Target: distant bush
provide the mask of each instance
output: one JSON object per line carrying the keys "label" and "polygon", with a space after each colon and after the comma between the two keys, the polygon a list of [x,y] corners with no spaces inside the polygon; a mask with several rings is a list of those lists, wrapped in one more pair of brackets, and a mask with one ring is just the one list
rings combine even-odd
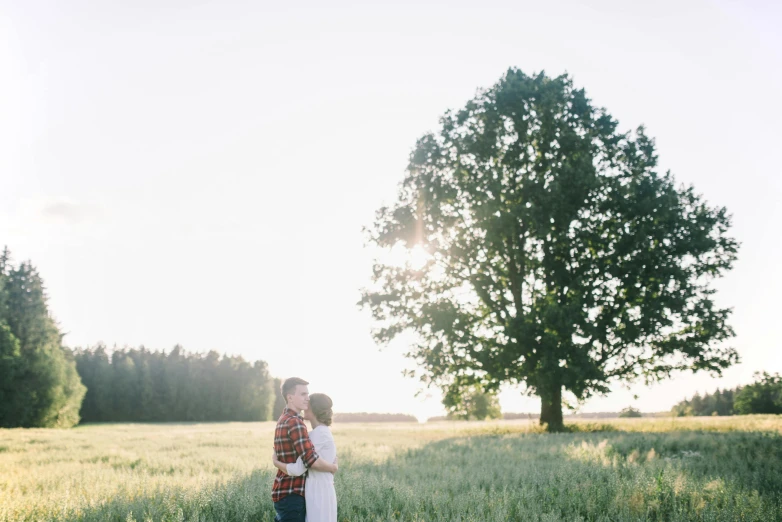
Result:
{"label": "distant bush", "polygon": [[538,420],[540,415],[537,413],[503,413],[503,419],[508,420],[528,419],[529,420]]}
{"label": "distant bush", "polygon": [[475,420],[502,419],[502,414],[498,397],[496,391],[486,391],[480,384],[466,387],[453,386],[448,389],[443,399],[443,404],[447,411],[447,419],[452,420]]}
{"label": "distant bush", "polygon": [[641,412],[637,409],[631,406],[628,406],[620,411],[619,416],[621,418],[637,418],[642,417]]}

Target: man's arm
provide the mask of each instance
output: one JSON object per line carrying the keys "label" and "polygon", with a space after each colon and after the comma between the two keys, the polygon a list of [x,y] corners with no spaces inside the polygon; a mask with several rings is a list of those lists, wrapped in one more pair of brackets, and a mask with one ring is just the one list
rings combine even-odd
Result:
{"label": "man's arm", "polygon": [[301,457],[298,457],[296,463],[284,463],[279,460],[276,455],[276,451],[274,450],[272,460],[275,467],[284,473],[291,476],[300,476],[304,474],[308,470],[304,465]]}
{"label": "man's arm", "polygon": [[289,434],[296,452],[302,459],[305,466],[314,470],[335,473],[338,467],[321,459],[315,450],[310,439],[305,424],[299,419],[295,419],[295,424],[289,427]]}

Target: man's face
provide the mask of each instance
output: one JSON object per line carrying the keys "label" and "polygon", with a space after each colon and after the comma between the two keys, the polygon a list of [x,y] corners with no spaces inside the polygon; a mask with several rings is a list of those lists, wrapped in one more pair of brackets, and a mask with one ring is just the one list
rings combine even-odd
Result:
{"label": "man's face", "polygon": [[294,390],[289,396],[289,404],[295,409],[300,412],[301,411],[308,409],[309,403],[309,396],[308,387],[305,385],[297,385]]}

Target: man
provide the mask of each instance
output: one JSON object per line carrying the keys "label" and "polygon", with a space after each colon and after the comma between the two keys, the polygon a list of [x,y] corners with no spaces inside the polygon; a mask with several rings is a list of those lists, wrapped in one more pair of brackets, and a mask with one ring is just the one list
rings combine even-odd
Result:
{"label": "man", "polygon": [[[274,448],[279,460],[285,463],[295,463],[299,456],[307,468],[334,473],[338,470],[336,465],[319,458],[310,440],[306,426],[298,414],[309,407],[308,381],[292,376],[284,381],[281,388],[282,395],[286,401],[286,407],[279,419],[275,431]],[[272,498],[276,513],[275,522],[305,522],[306,512],[305,495],[305,475],[293,477],[278,470],[272,489]]]}

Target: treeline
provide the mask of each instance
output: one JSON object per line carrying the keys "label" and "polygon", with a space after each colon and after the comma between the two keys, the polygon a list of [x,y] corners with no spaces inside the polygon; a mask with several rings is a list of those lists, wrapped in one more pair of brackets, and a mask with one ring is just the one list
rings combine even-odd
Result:
{"label": "treeline", "polygon": [[706,393],[702,395],[698,392],[689,399],[684,399],[672,407],[672,413],[677,416],[727,416],[734,415],[734,400],[736,393],[741,392],[741,386],[733,389],[716,390],[712,393]]}
{"label": "treeline", "polygon": [[260,421],[272,419],[272,408],[275,402],[274,379],[270,377],[265,361],[250,363],[239,357],[221,355],[213,351],[206,354],[187,353],[179,345],[169,353],[138,348],[109,351],[102,345],[87,349],[70,350],[62,344],[63,335],[48,311],[48,298],[42,278],[29,261],[14,265],[6,247],[0,254],[0,428],[21,427],[71,427],[80,422],[179,421]]}
{"label": "treeline", "polygon": [[701,395],[697,392],[692,398],[681,401],[672,408],[672,414],[679,416],[721,416],[755,414],[782,414],[782,378],[777,374],[769,374],[764,372],[755,374],[755,382],[745,386],[722,390],[718,389],[714,392]]}
{"label": "treeline", "polygon": [[[580,413],[568,414],[562,415],[566,419],[602,419],[619,418],[622,413],[620,412],[596,412],[594,413]],[[502,413],[502,420],[522,420],[539,421],[540,413],[507,412],[509,413]],[[428,422],[442,421],[461,420],[450,416],[436,416],[428,419]],[[641,414],[644,416],[648,416],[650,414]]]}
{"label": "treeline", "polygon": [[79,375],[88,389],[80,410],[81,422],[112,422],[263,421],[271,419],[275,394],[273,389],[274,381],[269,375],[266,362],[260,361],[251,364],[238,356],[221,355],[214,351],[204,354],[187,352],[178,345],[168,353],[141,348],[119,349],[109,353],[102,344],[90,349],[77,349],[74,354]]}
{"label": "treeline", "polygon": [[14,266],[9,250],[5,248],[0,255],[0,427],[71,427],[79,421],[78,412],[86,389],[80,381],[71,353],[61,345],[62,335],[56,323],[49,315],[44,284],[36,269],[28,262]]}

